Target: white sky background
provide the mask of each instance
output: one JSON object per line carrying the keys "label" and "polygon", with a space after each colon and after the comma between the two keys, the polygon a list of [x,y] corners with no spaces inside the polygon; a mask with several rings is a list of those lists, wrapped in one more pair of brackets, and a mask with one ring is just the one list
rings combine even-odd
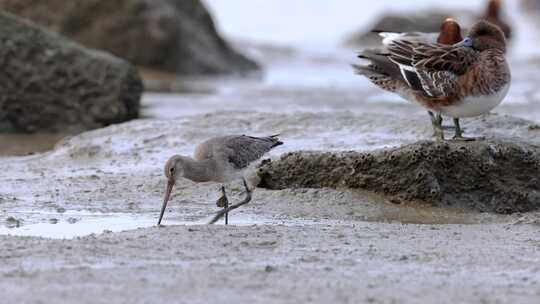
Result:
{"label": "white sky background", "polygon": [[[230,38],[292,46],[305,49],[330,49],[338,47],[350,34],[362,29],[374,21],[378,16],[386,11],[403,11],[403,13],[424,8],[467,8],[482,12],[485,8],[487,0],[203,0],[207,5],[216,21],[220,32]],[[515,47],[512,52],[516,55],[539,55],[540,51],[536,46],[540,38],[531,22],[525,22],[518,9],[518,0],[503,0],[506,15],[510,17],[517,37],[513,43]]]}
{"label": "white sky background", "polygon": [[[221,32],[233,38],[239,38],[262,42],[271,42],[279,44],[302,46],[320,46],[337,45],[349,34],[366,26],[386,10],[399,11],[430,7],[449,7],[482,9],[485,4],[483,0],[421,0],[415,1],[367,0],[204,0],[218,23]],[[508,1],[507,5],[515,1]]]}

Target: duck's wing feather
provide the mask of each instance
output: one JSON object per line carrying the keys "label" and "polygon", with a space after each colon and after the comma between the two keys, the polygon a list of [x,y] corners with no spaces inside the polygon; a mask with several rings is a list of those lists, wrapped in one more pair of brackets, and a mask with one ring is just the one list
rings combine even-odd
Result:
{"label": "duck's wing feather", "polygon": [[458,77],[466,73],[470,68],[479,58],[480,53],[468,47],[438,44],[436,43],[431,44],[404,40],[397,40],[388,46],[388,56],[390,60],[399,66],[403,74],[410,78],[418,77],[421,83],[423,91],[430,97],[448,96],[454,92],[457,85]]}
{"label": "duck's wing feather", "polygon": [[437,42],[437,39],[440,33],[434,33],[412,32],[386,32],[382,31],[377,33],[382,39],[382,45],[387,46],[398,40],[404,40],[416,42],[429,43],[433,43]]}

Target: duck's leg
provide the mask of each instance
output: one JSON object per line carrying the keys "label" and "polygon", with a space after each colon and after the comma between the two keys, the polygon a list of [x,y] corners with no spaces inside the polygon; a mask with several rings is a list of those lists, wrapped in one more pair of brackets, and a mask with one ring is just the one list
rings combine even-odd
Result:
{"label": "duck's leg", "polygon": [[225,225],[228,225],[228,210],[229,204],[225,189],[225,188],[222,184],[221,189],[222,195],[216,202],[217,207],[224,208],[222,209],[226,212],[224,213],[225,219]]}
{"label": "duck's leg", "polygon": [[435,114],[433,112],[429,111],[427,112],[430,116],[432,124],[434,130],[433,137],[435,137],[437,141],[438,140],[444,140],[444,132],[442,126],[443,119],[441,115],[439,113]]}
{"label": "duck's leg", "polygon": [[453,140],[460,141],[472,141],[476,140],[476,138],[472,138],[466,137],[463,136],[463,131],[460,126],[459,118],[453,118],[453,120],[455,127],[455,134],[453,138]]}
{"label": "duck's leg", "polygon": [[[441,127],[444,130],[453,130],[456,128],[452,125],[442,125],[443,119],[441,115],[439,114],[435,115],[433,112],[429,111],[428,112],[429,116],[430,114],[431,119],[437,119],[437,121],[440,121]],[[435,133],[433,136],[435,137]]]}
{"label": "duck's leg", "polygon": [[217,213],[214,217],[209,223],[209,224],[213,224],[217,222],[220,218],[227,215],[229,211],[236,209],[250,202],[252,198],[252,190],[250,190],[245,179],[243,177],[243,182],[245,189],[246,197],[240,202],[236,204],[230,205],[229,207],[225,208]]}

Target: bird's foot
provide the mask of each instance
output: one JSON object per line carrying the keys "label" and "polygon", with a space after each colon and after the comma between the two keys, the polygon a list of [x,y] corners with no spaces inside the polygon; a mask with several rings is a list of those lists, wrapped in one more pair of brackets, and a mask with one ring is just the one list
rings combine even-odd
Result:
{"label": "bird's foot", "polygon": [[225,208],[225,207],[227,204],[228,200],[226,196],[221,196],[216,202],[216,206],[220,208]]}
{"label": "bird's foot", "polygon": [[447,125],[443,125],[440,127],[444,130],[447,130],[451,131],[455,130],[455,126]]}
{"label": "bird's foot", "polygon": [[216,202],[216,206],[222,208],[224,208],[223,209],[225,213],[225,225],[228,225],[228,213],[229,203],[224,186],[222,186],[221,189],[222,195]]}
{"label": "bird's foot", "polygon": [[453,141],[468,142],[473,141],[482,140],[485,138],[481,137],[477,138],[469,137],[465,137],[461,135],[455,135],[452,139]]}
{"label": "bird's foot", "polygon": [[443,119],[441,115],[439,114],[434,114],[433,112],[429,111],[428,112],[431,118],[431,121],[433,129],[433,134],[432,136],[438,141],[443,141],[444,139],[444,129],[442,125]]}
{"label": "bird's foot", "polygon": [[436,141],[444,141],[444,134],[442,130],[435,130],[432,136]]}
{"label": "bird's foot", "polygon": [[238,208],[250,202],[252,198],[251,197],[251,191],[249,191],[248,193],[247,191],[247,196],[240,202],[236,204],[233,204],[225,208],[224,208],[217,213],[208,224],[214,224],[220,219],[225,216],[225,221],[227,225],[228,221],[228,212]]}
{"label": "bird's foot", "polygon": [[228,198],[227,198],[225,190],[223,186],[221,187],[222,195],[216,202],[216,206],[222,208],[226,208],[228,205]]}

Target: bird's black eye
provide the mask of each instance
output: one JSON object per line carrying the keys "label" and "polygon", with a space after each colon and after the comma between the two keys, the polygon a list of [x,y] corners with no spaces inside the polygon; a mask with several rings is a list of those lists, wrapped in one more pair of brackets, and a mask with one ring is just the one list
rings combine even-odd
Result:
{"label": "bird's black eye", "polygon": [[169,173],[173,173],[175,169],[173,168],[175,167],[171,167],[169,171],[171,172]]}

